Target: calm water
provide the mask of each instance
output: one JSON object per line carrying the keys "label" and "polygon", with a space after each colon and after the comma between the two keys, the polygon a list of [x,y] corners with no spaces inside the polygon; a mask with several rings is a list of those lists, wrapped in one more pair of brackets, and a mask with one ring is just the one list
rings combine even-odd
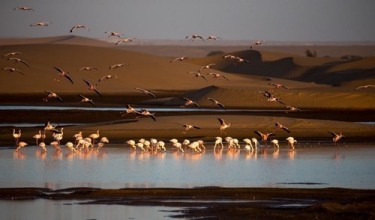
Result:
{"label": "calm water", "polygon": [[[176,152],[172,149],[156,155],[134,151],[124,146],[106,145],[104,149],[87,153],[70,154],[64,149],[63,153],[57,154],[51,147],[46,154],[41,154],[40,150],[34,146],[21,149],[19,153],[14,153],[14,147],[2,148],[0,152],[1,173],[0,178],[0,187],[47,187],[53,189],[58,189],[70,187],[98,187],[103,188],[146,187],[182,187],[187,188],[201,186],[243,187],[295,187],[316,188],[335,187],[375,189],[375,147],[371,145],[353,145],[344,147],[320,146],[300,147],[293,152],[283,148],[276,152],[271,148],[251,154],[247,153],[243,150],[235,152],[224,150],[215,153],[211,146],[202,154]],[[182,208],[162,206],[92,205],[78,203],[83,201],[59,201],[38,199],[22,201],[0,201],[0,219],[26,220],[31,219],[96,219],[100,220],[121,219],[170,219],[175,215],[180,215]]]}
{"label": "calm water", "polygon": [[174,151],[168,143],[169,150],[165,153],[153,154],[134,151],[126,146],[107,145],[99,151],[95,150],[88,153],[69,154],[64,148],[62,153],[56,153],[53,148],[49,147],[47,153],[42,154],[39,148],[33,146],[27,147],[15,153],[13,148],[0,149],[0,167],[1,165],[0,187],[47,187],[53,189],[76,187],[122,188],[127,187],[179,187],[188,188],[200,186],[241,187],[336,187],[370,189],[375,189],[375,146],[369,146],[354,145],[336,147],[328,146],[309,146],[300,147],[293,151],[283,148],[278,151],[268,148],[264,151],[259,149],[257,153],[249,154],[243,150],[235,152],[226,150],[214,152],[211,145],[204,153],[198,154],[191,152],[183,153]]}
{"label": "calm water", "polygon": [[62,220],[70,220],[74,219],[81,220],[95,219],[99,220],[136,219],[142,220],[149,219],[159,220],[160,219],[173,219],[168,216],[178,214],[179,208],[154,206],[150,207],[138,206],[110,205],[86,205],[76,204],[83,201],[57,201],[38,199],[39,200],[17,201],[0,201],[0,219],[9,220],[28,220],[32,219],[39,220],[45,219]]}

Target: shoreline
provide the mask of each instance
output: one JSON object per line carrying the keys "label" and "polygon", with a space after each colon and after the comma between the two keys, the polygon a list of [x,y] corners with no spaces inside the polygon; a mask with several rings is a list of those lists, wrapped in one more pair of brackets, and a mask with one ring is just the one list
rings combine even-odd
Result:
{"label": "shoreline", "polygon": [[57,200],[79,200],[78,204],[87,205],[91,204],[114,205],[147,206],[164,206],[181,208],[182,211],[175,215],[171,215],[171,217],[180,218],[191,218],[198,217],[203,218],[238,219],[251,218],[286,219],[291,217],[300,218],[339,219],[372,219],[375,215],[375,189],[367,189],[325,188],[318,189],[304,188],[231,188],[209,187],[187,188],[145,188],[123,189],[77,188],[71,188],[56,190],[45,188],[0,188],[0,200],[19,201],[40,199]]}

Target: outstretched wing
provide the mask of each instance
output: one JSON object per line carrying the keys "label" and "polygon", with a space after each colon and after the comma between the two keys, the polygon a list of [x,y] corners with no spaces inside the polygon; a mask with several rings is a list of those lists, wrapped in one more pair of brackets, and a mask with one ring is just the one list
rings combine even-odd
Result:
{"label": "outstretched wing", "polygon": [[73,84],[74,84],[72,78],[70,76],[70,74],[69,76],[66,72],[64,76],[66,77],[64,78],[66,78]]}

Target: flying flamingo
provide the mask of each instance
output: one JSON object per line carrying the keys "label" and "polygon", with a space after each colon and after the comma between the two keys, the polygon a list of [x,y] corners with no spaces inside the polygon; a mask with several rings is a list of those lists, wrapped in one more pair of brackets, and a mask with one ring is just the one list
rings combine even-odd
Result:
{"label": "flying flamingo", "polygon": [[102,96],[98,90],[96,88],[97,84],[94,85],[92,84],[88,81],[84,79],[82,80],[87,84],[88,88],[88,90],[94,91],[95,92],[100,96]]}
{"label": "flying flamingo", "polygon": [[30,67],[30,66],[25,60],[18,58],[14,57],[11,57],[7,59],[10,60],[14,60],[16,62],[22,63],[28,67]]}
{"label": "flying flamingo", "polygon": [[24,75],[24,74],[21,70],[11,67],[6,67],[2,68],[3,71],[16,72],[20,73],[20,74]]}
{"label": "flying flamingo", "polygon": [[225,79],[228,80],[230,80],[228,78],[221,74],[217,73],[210,72],[209,74],[208,72],[208,75],[212,75],[214,79],[220,78],[220,77]]}
{"label": "flying flamingo", "polygon": [[259,131],[254,131],[254,133],[258,135],[262,140],[264,143],[267,143],[268,138],[271,136],[276,135],[273,133],[267,133],[269,132],[263,133]]}
{"label": "flying flamingo", "polygon": [[187,131],[193,128],[197,129],[201,129],[201,128],[195,125],[188,124],[184,124],[183,126],[185,129],[185,131]]}
{"label": "flying flamingo", "polygon": [[222,39],[222,38],[217,36],[211,35],[212,36],[208,36],[206,40],[213,40]]}
{"label": "flying flamingo", "polygon": [[15,131],[15,129],[13,129],[13,134],[12,134],[15,139],[15,142],[16,146],[17,146],[19,142],[19,138],[21,137],[21,130],[19,130],[17,134]]}
{"label": "flying flamingo", "polygon": [[72,79],[69,74],[69,72],[65,72],[65,71],[58,67],[55,67],[53,68],[59,72],[59,76],[62,76],[69,80],[72,84],[74,84]]}
{"label": "flying flamingo", "polygon": [[289,88],[282,84],[276,83],[269,83],[268,85],[272,86],[276,89],[280,88],[289,89]]}
{"label": "flying flamingo", "polygon": [[121,115],[124,116],[127,114],[137,114],[138,113],[131,105],[127,104],[126,107],[126,111]]}
{"label": "flying flamingo", "polygon": [[116,32],[111,32],[105,31],[107,32],[103,32],[109,34],[108,37],[108,38],[111,37],[119,37],[123,34],[122,33]]}
{"label": "flying flamingo", "polygon": [[342,132],[341,130],[340,133],[337,134],[337,133],[331,131],[329,132],[333,137],[333,139],[332,139],[335,145],[336,145],[338,141],[345,137]]}
{"label": "flying flamingo", "polygon": [[140,112],[136,112],[136,114],[142,116],[146,116],[147,118],[147,116],[151,117],[155,122],[156,120],[155,113],[152,113],[145,109],[141,109]]}
{"label": "flying flamingo", "polygon": [[48,95],[47,97],[43,99],[43,101],[48,102],[49,99],[54,98],[58,100],[62,103],[63,103],[63,100],[60,96],[53,92],[49,91],[45,91],[45,93],[49,94]]}
{"label": "flying flamingo", "polygon": [[78,71],[82,71],[85,70],[83,71],[95,70],[99,70],[95,67],[87,66],[83,67],[82,67],[78,69]]}
{"label": "flying flamingo", "polygon": [[355,89],[357,90],[366,89],[371,88],[375,88],[375,85],[362,85],[364,86],[360,86]]}
{"label": "flying flamingo", "polygon": [[225,106],[221,103],[215,99],[208,97],[206,98],[214,103],[212,104],[216,104],[214,105],[221,107],[219,108],[225,109]]}
{"label": "flying flamingo", "polygon": [[225,129],[229,128],[231,125],[231,123],[228,123],[228,124],[223,120],[225,119],[220,118],[216,118],[219,120],[220,124],[220,132],[223,133]]}
{"label": "flying flamingo", "polygon": [[19,55],[23,54],[21,53],[23,52],[13,51],[15,52],[10,52],[6,54],[2,55],[5,57]]}
{"label": "flying flamingo", "polygon": [[117,79],[119,77],[116,75],[109,75],[111,74],[103,76],[98,80],[98,83],[104,80],[106,80],[113,79],[113,78]]}
{"label": "flying flamingo", "polygon": [[283,125],[278,122],[276,122],[275,125],[275,127],[283,130],[289,133],[291,132],[287,127]]}
{"label": "flying flamingo", "polygon": [[199,72],[189,71],[191,72],[187,72],[193,74],[194,74],[195,77],[201,77],[207,81],[207,78]]}
{"label": "flying flamingo", "polygon": [[132,41],[136,38],[124,38],[119,40],[114,44],[117,45],[121,43],[132,42],[134,42]]}
{"label": "flying flamingo", "polygon": [[201,67],[198,71],[199,72],[200,72],[205,69],[210,69],[217,64],[213,63],[210,63],[212,64],[208,64],[206,65]]}
{"label": "flying flamingo", "polygon": [[82,98],[81,101],[81,102],[85,102],[89,103],[94,106],[96,106],[92,99],[90,99],[82,95],[77,95]]}
{"label": "flying flamingo", "polygon": [[181,56],[183,57],[178,57],[171,60],[170,59],[170,63],[177,61],[183,61],[187,59],[189,59],[189,57],[187,57]]}
{"label": "flying flamingo", "polygon": [[154,98],[156,98],[156,95],[149,91],[145,89],[140,88],[136,88],[134,89],[138,90],[147,95],[149,95]]}
{"label": "flying flamingo", "polygon": [[29,11],[36,11],[32,8],[27,6],[19,6],[13,9],[14,10]]}
{"label": "flying flamingo", "polygon": [[250,49],[251,49],[255,46],[259,46],[259,45],[263,44],[264,41],[262,40],[257,41],[255,42],[250,45]]}
{"label": "flying flamingo", "polygon": [[86,26],[81,24],[76,24],[78,25],[74,25],[70,30],[70,34],[71,33],[76,29],[85,29],[89,30]]}
{"label": "flying flamingo", "polygon": [[180,107],[184,108],[187,107],[191,105],[194,105],[199,108],[201,106],[197,105],[199,104],[195,102],[188,98],[184,97],[181,98],[185,100],[185,103]]}
{"label": "flying flamingo", "polygon": [[201,36],[196,34],[191,34],[193,35],[189,35],[185,37],[185,39],[189,39],[189,37],[191,41],[192,40],[193,42],[193,40],[198,38],[202,40],[203,42],[204,40],[205,39]]}
{"label": "flying flamingo", "polygon": [[117,64],[112,65],[108,68],[111,69],[116,69],[124,66],[128,64],[123,63],[119,63]]}
{"label": "flying flamingo", "polygon": [[53,22],[41,21],[43,22],[39,22],[35,23],[29,25],[32,27],[36,27],[37,26],[42,27],[46,27]]}

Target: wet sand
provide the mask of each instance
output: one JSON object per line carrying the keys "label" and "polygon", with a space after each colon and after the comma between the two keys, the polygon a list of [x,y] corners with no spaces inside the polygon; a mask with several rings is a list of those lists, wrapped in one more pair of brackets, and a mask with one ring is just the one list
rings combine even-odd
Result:
{"label": "wet sand", "polygon": [[122,205],[147,206],[159,206],[180,207],[182,211],[171,215],[178,218],[223,219],[288,219],[292,218],[301,219],[371,219],[375,217],[375,190],[361,190],[337,188],[309,189],[279,188],[232,188],[204,187],[187,189],[173,188],[127,189],[70,188],[53,191],[46,188],[4,188],[0,189],[0,199],[5,200],[27,200],[34,199],[69,200],[80,200],[80,204],[102,204],[109,205],[113,204]]}

